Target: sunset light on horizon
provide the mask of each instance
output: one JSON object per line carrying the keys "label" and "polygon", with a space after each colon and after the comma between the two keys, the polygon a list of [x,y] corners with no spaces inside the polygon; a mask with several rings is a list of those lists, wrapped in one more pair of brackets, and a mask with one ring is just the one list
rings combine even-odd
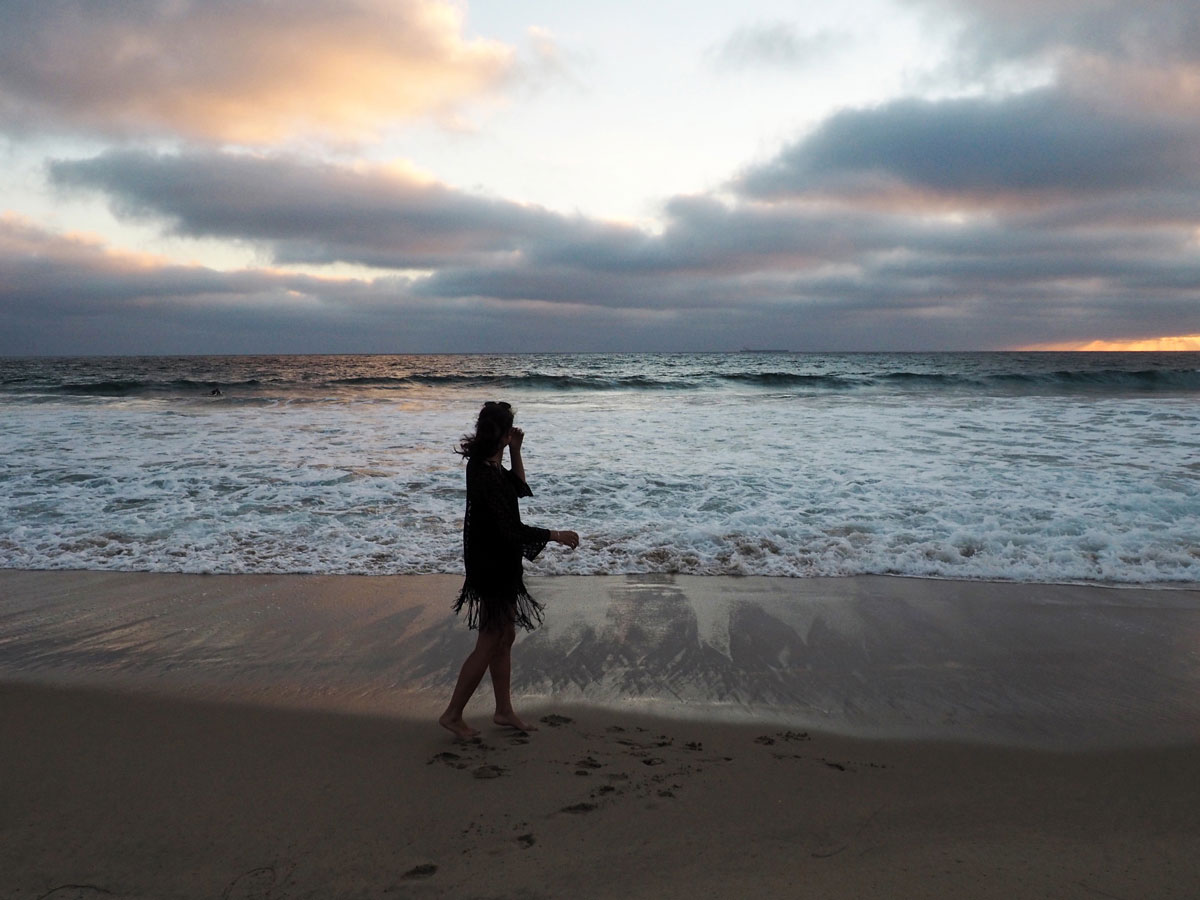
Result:
{"label": "sunset light on horizon", "polygon": [[283,17],[275,0],[138,0],[101,6],[81,0],[0,0],[0,197],[0,355],[52,354],[796,349],[807,350],[1200,349],[1200,1],[1095,4],[1058,0],[1012,9],[982,0],[852,0],[836,7],[757,0],[748,5],[471,3],[442,0],[295,0]]}
{"label": "sunset light on horizon", "polygon": [[1116,340],[1036,345],[1020,348],[1026,350],[1080,352],[1195,352],[1200,351],[1200,334],[1192,334],[1154,338],[1123,340]]}

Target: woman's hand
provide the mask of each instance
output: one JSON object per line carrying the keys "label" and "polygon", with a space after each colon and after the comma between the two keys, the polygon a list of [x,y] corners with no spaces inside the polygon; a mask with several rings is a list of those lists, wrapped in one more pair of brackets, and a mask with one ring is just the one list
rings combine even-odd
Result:
{"label": "woman's hand", "polygon": [[511,453],[520,451],[524,436],[523,430],[514,426],[510,430],[510,434],[508,444]]}
{"label": "woman's hand", "polygon": [[564,545],[571,549],[577,548],[579,541],[579,535],[574,531],[551,531],[551,541]]}

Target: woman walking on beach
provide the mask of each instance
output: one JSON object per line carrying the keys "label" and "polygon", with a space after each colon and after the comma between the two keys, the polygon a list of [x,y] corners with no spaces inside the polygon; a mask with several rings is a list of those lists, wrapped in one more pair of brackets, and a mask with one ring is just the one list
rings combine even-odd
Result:
{"label": "woman walking on beach", "polygon": [[[509,403],[489,401],[480,411],[474,433],[463,438],[459,451],[467,460],[467,497],[463,531],[466,579],[454,607],[456,613],[466,607],[468,626],[479,630],[475,648],[462,665],[450,703],[438,722],[461,739],[480,734],[463,720],[463,711],[486,672],[490,670],[496,702],[493,723],[523,730],[536,730],[517,716],[510,700],[511,652],[518,624],[530,631],[542,621],[542,605],[529,595],[523,582],[522,558],[533,560],[550,541],[575,549],[580,541],[575,531],[554,531],[521,523],[517,498],[533,494],[526,483],[521,451],[524,433],[513,425],[513,412]],[[505,447],[509,450],[511,469],[504,469],[502,462]]]}

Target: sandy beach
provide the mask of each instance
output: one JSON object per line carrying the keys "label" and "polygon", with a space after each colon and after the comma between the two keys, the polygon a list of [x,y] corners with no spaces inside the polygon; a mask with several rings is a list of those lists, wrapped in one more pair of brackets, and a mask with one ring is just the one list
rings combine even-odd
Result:
{"label": "sandy beach", "polygon": [[540,730],[524,735],[489,727],[486,684],[469,711],[484,733],[478,742],[458,743],[430,721],[471,638],[445,611],[453,577],[194,576],[0,571],[0,898],[601,897],[1194,897],[1200,884],[1199,597],[1194,592],[869,579],[559,578],[532,581],[550,607],[548,627],[517,645],[514,690]]}

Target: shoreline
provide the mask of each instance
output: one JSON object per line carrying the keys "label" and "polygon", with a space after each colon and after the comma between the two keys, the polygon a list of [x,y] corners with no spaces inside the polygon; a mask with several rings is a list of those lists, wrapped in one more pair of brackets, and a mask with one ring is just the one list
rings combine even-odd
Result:
{"label": "shoreline", "polygon": [[[848,579],[890,579],[972,584],[1017,585],[1036,587],[1072,587],[1125,590],[1200,592],[1200,582],[1171,580],[1147,582],[1090,580],[1029,580],[884,572],[870,572],[834,575],[776,575],[745,573],[620,572],[612,573],[569,573],[539,574],[526,570],[526,579],[532,581],[566,578],[717,578],[734,580],[747,579],[767,579],[785,582],[836,581]],[[427,572],[373,573],[288,571],[268,572],[192,572],[177,570],[131,569],[107,569],[70,567],[58,568],[36,568],[0,565],[0,573],[46,573],[112,575],[159,575],[203,578],[214,577],[404,578],[463,578],[462,572]]]}
{"label": "shoreline", "polygon": [[0,827],[0,896],[8,900],[117,900],[358,896],[411,898],[465,896],[629,898],[667,900],[705,895],[833,898],[956,897],[1003,900],[1016,896],[1190,898],[1200,878],[1200,858],[1193,852],[1200,833],[1200,756],[1192,747],[1065,753],[930,741],[864,740],[757,725],[691,721],[557,704],[534,710],[540,730],[527,735],[485,726],[481,740],[461,743],[428,721],[113,692],[109,689],[15,685],[0,679],[0,722],[20,739],[0,742],[0,804],[7,813]]}
{"label": "shoreline", "polygon": [[[1200,743],[1200,591],[1037,585],[876,576],[823,579],[650,575],[646,576],[531,576],[530,589],[548,605],[545,626],[517,639],[513,689],[517,702],[545,702],[739,723],[760,722],[868,738],[922,739],[1070,749]],[[4,637],[0,641],[0,680],[114,688],[198,699],[240,699],[261,705],[426,717],[443,703],[473,637],[449,610],[460,576],[201,575],[0,569]],[[486,683],[471,707],[485,703]]]}

